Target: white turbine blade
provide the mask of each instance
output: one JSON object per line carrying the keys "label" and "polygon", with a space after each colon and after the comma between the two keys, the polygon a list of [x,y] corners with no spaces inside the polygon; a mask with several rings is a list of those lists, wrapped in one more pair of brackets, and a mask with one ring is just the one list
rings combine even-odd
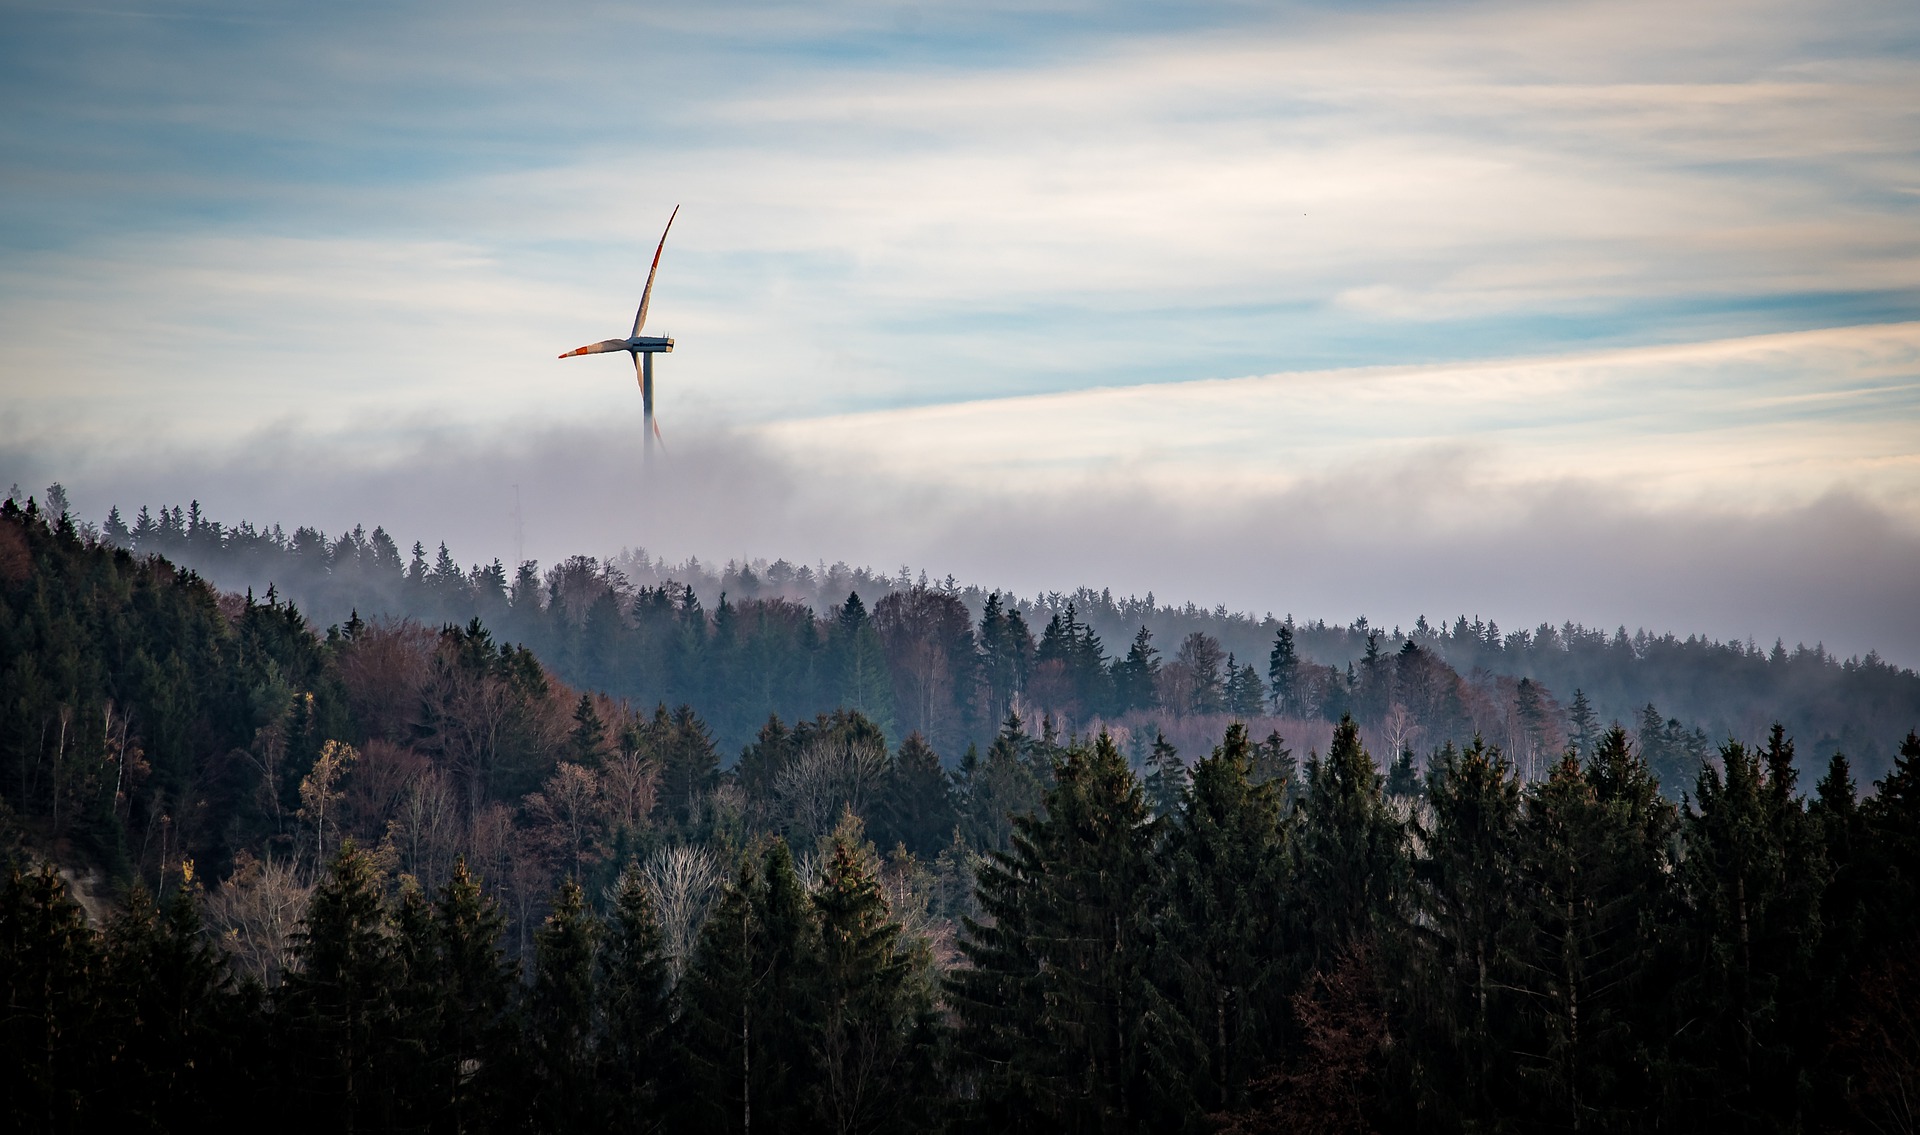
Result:
{"label": "white turbine blade", "polygon": [[665,241],[674,219],[677,215],[678,205],[676,205],[664,230],[654,256],[641,302],[638,309],[633,327],[632,335],[636,337],[640,335],[647,317],[651,293]]}
{"label": "white turbine blade", "polygon": [[603,353],[628,350],[627,340],[607,340],[597,343],[584,346],[558,356],[564,358],[597,353]]}

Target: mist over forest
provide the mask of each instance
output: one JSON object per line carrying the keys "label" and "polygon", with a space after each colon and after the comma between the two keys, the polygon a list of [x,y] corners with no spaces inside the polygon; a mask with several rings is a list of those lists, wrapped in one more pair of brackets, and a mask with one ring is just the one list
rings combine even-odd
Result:
{"label": "mist over forest", "polygon": [[[968,745],[986,745],[1010,709],[1069,734],[1112,731],[1137,764],[1158,735],[1189,756],[1207,751],[1231,719],[1323,749],[1333,724],[1350,712],[1376,753],[1412,752],[1416,768],[1445,743],[1498,742],[1533,777],[1567,746],[1616,721],[1639,731],[1655,769],[1676,796],[1701,758],[1723,739],[1758,737],[1776,720],[1800,739],[1804,774],[1815,775],[1831,751],[1843,751],[1871,778],[1887,770],[1898,735],[1920,707],[1920,677],[1871,653],[1841,660],[1819,645],[1722,641],[1660,629],[1592,628],[1571,623],[1507,629],[1468,613],[1391,628],[1371,625],[1364,614],[1345,624],[1171,604],[1091,586],[1024,597],[904,567],[888,572],[836,563],[660,561],[638,548],[607,557],[576,555],[554,564],[461,564],[450,549],[359,527],[332,537],[313,527],[220,522],[191,504],[111,510],[96,532],[111,543],[188,566],[227,592],[273,593],[321,628],[360,620],[410,620],[430,629],[477,619],[499,640],[526,645],[568,683],[638,705],[691,703],[710,725],[723,755],[743,747],[772,713],[791,721],[851,704],[895,738],[917,731],[952,765]],[[832,642],[856,617],[871,618],[881,680],[874,691],[848,692]],[[1276,656],[1284,627],[1290,658]]]}

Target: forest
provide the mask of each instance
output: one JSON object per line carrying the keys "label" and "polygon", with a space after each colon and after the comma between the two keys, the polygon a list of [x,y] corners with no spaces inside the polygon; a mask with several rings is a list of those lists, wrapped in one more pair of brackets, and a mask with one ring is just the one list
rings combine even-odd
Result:
{"label": "forest", "polygon": [[0,503],[0,984],[0,1088],[21,1131],[274,1125],[301,1130],[1157,1131],[1914,1130],[1920,1114],[1920,677],[1877,659],[1560,627],[1510,634],[1469,622],[1391,632],[1166,608],[1087,592],[1030,599],[848,569],[736,565],[721,573],[589,560],[462,569],[375,535],[223,529],[191,512],[83,525],[51,498]]}

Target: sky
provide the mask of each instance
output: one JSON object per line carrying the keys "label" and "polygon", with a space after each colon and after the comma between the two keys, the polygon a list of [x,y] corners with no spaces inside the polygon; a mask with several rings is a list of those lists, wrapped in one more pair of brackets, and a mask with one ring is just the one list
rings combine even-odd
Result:
{"label": "sky", "polygon": [[[1909,3],[838,4],[0,3],[0,482],[64,483],[81,515],[197,499],[219,519],[387,528],[475,561],[618,551],[906,565],[1025,593],[1084,584],[1252,611],[1388,624],[1460,614],[1812,643],[1920,666],[1920,9]],[[664,454],[642,467],[638,396],[625,358],[554,356],[627,330],[661,226],[678,204],[647,329],[678,341],[656,370]]]}

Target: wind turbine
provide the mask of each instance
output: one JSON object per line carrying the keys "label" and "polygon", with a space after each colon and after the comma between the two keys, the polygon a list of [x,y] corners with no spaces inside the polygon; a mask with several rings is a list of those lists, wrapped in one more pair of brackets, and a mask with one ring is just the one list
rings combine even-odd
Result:
{"label": "wind turbine", "polygon": [[585,346],[558,356],[562,359],[582,355],[623,351],[630,353],[633,357],[643,398],[645,461],[651,463],[654,441],[659,435],[653,412],[653,354],[673,351],[674,340],[667,337],[649,337],[641,334],[647,317],[651,294],[667,234],[677,214],[676,204],[656,249],[647,281],[630,336],[624,339],[612,339]]}

